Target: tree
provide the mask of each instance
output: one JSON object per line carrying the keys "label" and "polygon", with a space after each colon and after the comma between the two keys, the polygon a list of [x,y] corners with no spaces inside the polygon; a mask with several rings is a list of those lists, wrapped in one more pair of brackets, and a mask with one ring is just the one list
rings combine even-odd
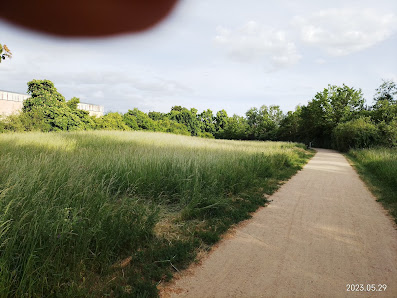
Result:
{"label": "tree", "polygon": [[167,118],[162,119],[164,120],[158,120],[157,123],[158,131],[162,132],[166,132],[176,134],[187,135],[191,135],[191,133],[190,133],[185,125],[169,119]]}
{"label": "tree", "polygon": [[391,80],[383,80],[383,82],[376,90],[376,94],[374,99],[376,103],[375,106],[380,102],[382,101],[386,101],[390,103],[391,104],[396,104],[397,102],[397,86],[395,82]]}
{"label": "tree", "polygon": [[215,122],[215,136],[222,139],[223,131],[226,127],[228,122],[228,117],[227,113],[224,109],[222,110],[221,110],[216,113]]}
{"label": "tree", "polygon": [[232,117],[228,118],[228,120],[223,132],[222,138],[227,139],[234,139],[243,140],[247,139],[247,132],[249,128],[247,121],[244,117],[240,116],[234,114]]}
{"label": "tree", "polygon": [[199,114],[198,116],[200,123],[200,129],[202,132],[206,132],[212,134],[212,136],[215,132],[215,120],[213,114],[213,112],[209,109],[208,109]]}
{"label": "tree", "polygon": [[273,106],[268,107],[264,105],[259,108],[252,108],[246,112],[247,122],[249,126],[249,136],[251,139],[268,140],[275,140],[280,123],[283,118],[282,112],[279,106],[271,105]]}
{"label": "tree", "polygon": [[12,54],[8,47],[4,44],[5,45],[0,44],[0,64],[4,59],[5,61],[6,57],[10,59],[12,58]]}
{"label": "tree", "polygon": [[377,144],[379,132],[378,128],[372,121],[369,117],[363,117],[351,120],[346,122],[340,123],[336,126],[333,133],[334,139],[334,145],[338,150],[346,152],[352,148],[367,148],[376,144]]}
{"label": "tree", "polygon": [[120,114],[116,112],[110,112],[105,115],[101,117],[95,118],[95,123],[96,121],[97,128],[101,129],[112,130],[128,130],[131,128],[127,126],[123,120],[123,116]]}
{"label": "tree", "polygon": [[141,130],[139,129],[155,131],[156,129],[156,122],[152,119],[145,113],[136,108],[132,109],[134,110],[128,110],[128,112],[123,115],[123,119],[126,125],[135,130]]}
{"label": "tree", "polygon": [[65,99],[57,90],[52,82],[48,80],[33,80],[28,83],[28,88],[27,93],[31,95],[31,97],[25,100],[23,104],[23,111],[27,112],[33,109],[48,107],[61,107],[63,102],[65,104]]}
{"label": "tree", "polygon": [[80,103],[80,99],[76,97],[71,98],[69,101],[66,102],[67,106],[71,108],[72,109],[76,110],[79,103]]}
{"label": "tree", "polygon": [[372,107],[372,109],[370,112],[371,117],[378,123],[382,122],[389,123],[393,121],[393,120],[397,120],[397,87],[396,83],[391,80],[387,81],[383,80],[383,82],[376,90],[376,94],[374,98],[375,103]]}
{"label": "tree", "polygon": [[23,102],[22,117],[32,119],[30,120],[36,124],[30,129],[38,129],[43,131],[72,130],[89,129],[93,127],[94,123],[88,112],[77,109],[78,98],[72,98],[70,102],[66,103],[65,99],[57,90],[52,82],[48,80],[33,80],[28,83],[28,93],[32,96]]}
{"label": "tree", "polygon": [[156,121],[163,120],[165,118],[165,114],[160,112],[159,112],[152,111],[148,113],[148,115],[151,119]]}
{"label": "tree", "polygon": [[215,130],[218,131],[224,129],[227,124],[228,120],[228,116],[226,111],[223,109],[216,113],[215,122]]}
{"label": "tree", "polygon": [[301,120],[299,124],[302,141],[306,142],[306,143],[314,141],[314,146],[325,147],[331,147],[333,130],[339,123],[351,120],[355,114],[359,114],[360,111],[364,110],[364,99],[362,95],[361,89],[356,90],[345,85],[341,87],[330,85],[322,91],[317,93],[312,101],[309,102],[307,106],[302,107],[301,116]]}
{"label": "tree", "polygon": [[397,119],[397,104],[392,102],[393,101],[385,100],[379,100],[373,107],[370,114],[373,119],[378,123],[383,121],[387,123],[389,123],[395,119]]}
{"label": "tree", "polygon": [[189,110],[186,108],[179,106],[174,106],[173,108],[172,106],[170,113],[166,114],[169,119],[185,125],[188,129],[192,136],[197,136],[200,132],[200,124],[197,115],[197,109],[191,108],[193,109]]}
{"label": "tree", "polygon": [[301,138],[299,133],[300,131],[299,127],[301,120],[300,121],[301,115],[302,107],[298,106],[294,112],[290,111],[289,110],[287,114],[280,122],[280,126],[279,126],[277,139],[279,140],[288,141],[293,141],[295,142],[300,141]]}

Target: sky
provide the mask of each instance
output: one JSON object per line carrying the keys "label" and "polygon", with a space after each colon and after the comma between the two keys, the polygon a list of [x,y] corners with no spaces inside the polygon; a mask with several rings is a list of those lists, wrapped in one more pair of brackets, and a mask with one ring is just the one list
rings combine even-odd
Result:
{"label": "sky", "polygon": [[27,82],[33,79],[49,79],[67,100],[73,97],[79,97],[81,102],[104,105],[106,112],[125,112],[136,107],[145,112],[154,111],[167,112],[175,105],[201,110],[211,109],[214,113],[224,108],[230,116],[234,114],[243,116],[248,109],[265,105],[279,105],[284,112],[295,109],[296,105],[305,105],[319,92],[328,86],[345,84],[356,89],[361,88],[365,99],[371,104],[377,87],[382,83],[382,79],[397,81],[397,0],[335,0],[331,1],[293,0],[266,1],[260,0],[181,0],[172,14],[156,27],[143,33],[122,35],[100,39],[64,38],[49,36],[18,28],[0,20],[0,43],[8,45],[13,54],[13,58],[0,63],[0,89],[23,93],[27,91]]}

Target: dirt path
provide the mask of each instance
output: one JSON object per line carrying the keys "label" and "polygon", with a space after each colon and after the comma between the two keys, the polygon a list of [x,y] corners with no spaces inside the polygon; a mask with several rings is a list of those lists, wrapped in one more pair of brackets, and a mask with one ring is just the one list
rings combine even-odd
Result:
{"label": "dirt path", "polygon": [[[272,201],[268,207],[260,209],[246,224],[238,228],[232,237],[228,237],[198,266],[194,266],[161,293],[163,297],[337,297],[397,297],[397,231],[392,221],[370,193],[358,176],[342,155],[333,151],[320,149],[314,158],[295,176],[270,198]],[[363,284],[364,288],[374,283],[377,290],[380,285],[387,284],[387,290],[380,292],[347,292],[347,284]]]}

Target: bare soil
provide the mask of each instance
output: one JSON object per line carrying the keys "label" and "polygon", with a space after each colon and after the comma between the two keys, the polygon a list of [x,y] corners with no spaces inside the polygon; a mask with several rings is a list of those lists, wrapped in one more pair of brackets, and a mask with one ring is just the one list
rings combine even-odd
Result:
{"label": "bare soil", "polygon": [[[397,297],[397,230],[392,220],[380,204],[375,199],[343,156],[335,151],[319,149],[317,154],[303,169],[269,198],[272,202],[265,208],[258,210],[250,220],[239,226],[232,233],[225,237],[199,265],[195,265],[175,278],[173,282],[161,289],[161,297],[352,297]],[[348,291],[348,285],[353,285],[354,291]],[[366,289],[383,290],[373,292]],[[387,285],[385,289],[379,285]]]}

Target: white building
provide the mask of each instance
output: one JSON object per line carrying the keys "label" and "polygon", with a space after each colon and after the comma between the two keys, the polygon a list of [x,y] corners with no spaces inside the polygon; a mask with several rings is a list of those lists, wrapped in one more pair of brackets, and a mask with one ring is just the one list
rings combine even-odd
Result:
{"label": "white building", "polygon": [[[23,101],[30,97],[29,95],[20,93],[6,91],[0,90],[0,116],[7,116],[21,112],[23,105]],[[88,111],[90,116],[94,116],[99,117],[104,115],[104,106],[97,105],[84,103],[78,103],[77,108],[83,110]]]}
{"label": "white building", "polygon": [[18,93],[5,91],[0,90],[0,116],[7,116],[18,113],[22,110],[23,105],[23,101],[28,98],[29,98],[29,95],[25,94]]}
{"label": "white building", "polygon": [[78,103],[77,107],[78,109],[88,111],[90,116],[94,116],[99,117],[104,115],[104,106],[97,105],[85,103]]}

